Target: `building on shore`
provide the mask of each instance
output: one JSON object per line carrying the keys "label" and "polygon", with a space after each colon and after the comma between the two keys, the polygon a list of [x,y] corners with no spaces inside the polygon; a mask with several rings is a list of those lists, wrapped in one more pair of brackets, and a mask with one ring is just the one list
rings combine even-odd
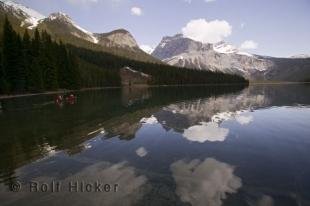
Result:
{"label": "building on shore", "polygon": [[120,69],[120,73],[121,81],[122,86],[144,86],[148,85],[151,81],[152,80],[151,75],[145,74],[145,73],[134,70],[129,67],[124,67]]}

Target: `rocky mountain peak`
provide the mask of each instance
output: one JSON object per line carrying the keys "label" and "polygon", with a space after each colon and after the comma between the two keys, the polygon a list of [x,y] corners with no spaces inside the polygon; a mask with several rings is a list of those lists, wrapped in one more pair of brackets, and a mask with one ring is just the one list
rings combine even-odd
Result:
{"label": "rocky mountain peak", "polygon": [[163,41],[170,41],[179,39],[184,38],[183,34],[177,34],[173,36],[164,36],[162,40]]}
{"label": "rocky mountain peak", "polygon": [[238,49],[234,46],[227,43],[223,41],[220,41],[220,42],[213,44],[213,49],[218,52],[221,53],[237,53],[238,51]]}
{"label": "rocky mountain peak", "polygon": [[130,34],[130,32],[126,30],[121,28],[122,29],[117,29],[108,33],[105,33],[109,35],[114,34],[122,34],[127,35],[125,34]]}
{"label": "rocky mountain peak", "polygon": [[131,33],[124,29],[118,29],[108,33],[95,34],[95,35],[99,40],[99,44],[107,44],[111,46],[125,47],[134,48],[139,48],[139,47],[136,41],[132,35],[131,34]]}
{"label": "rocky mountain peak", "polygon": [[21,25],[19,26],[26,26],[30,29],[31,29],[37,26],[39,22],[40,21],[45,18],[45,16],[34,10],[21,4],[17,3],[13,1],[5,0],[0,0],[0,8],[5,12],[15,17],[21,21]]}
{"label": "rocky mountain peak", "polygon": [[171,65],[204,70],[217,71],[228,73],[238,74],[250,79],[254,76],[260,75],[264,72],[272,67],[273,63],[265,59],[258,56],[255,56],[239,50],[238,48],[223,41],[214,44],[204,43],[187,38],[182,35],[178,34],[171,37],[164,37],[152,54],[154,57],[158,58]]}
{"label": "rocky mountain peak", "polygon": [[30,29],[38,27],[46,29],[47,28],[54,33],[54,35],[60,36],[67,35],[71,35],[96,44],[109,47],[116,47],[140,49],[138,45],[131,33],[124,29],[118,29],[108,33],[95,34],[86,30],[73,21],[71,17],[66,14],[61,12],[57,12],[53,13],[46,17],[38,12],[20,4],[13,1],[5,0],[0,0],[0,10],[3,10],[3,12],[14,16],[21,22],[21,27],[26,27]]}
{"label": "rocky mountain peak", "polygon": [[66,14],[61,12],[56,12],[51,14],[48,16],[49,21],[50,20],[52,20],[52,21],[57,19],[58,20],[64,21],[70,23],[72,23],[73,22],[69,15]]}
{"label": "rocky mountain peak", "polygon": [[202,43],[185,37],[181,34],[177,34],[177,35],[169,37],[169,36],[164,37],[157,47],[155,49],[152,54],[155,57],[163,60],[171,57],[179,55],[183,53],[187,53],[195,51],[203,51],[212,49],[210,44],[204,44]]}
{"label": "rocky mountain peak", "polygon": [[56,32],[63,33],[69,33],[72,35],[94,43],[98,43],[98,41],[96,37],[92,33],[81,27],[72,20],[70,16],[64,13],[60,12],[56,12],[51,14],[46,18],[43,20],[45,24],[49,25],[50,24],[57,25],[57,27],[56,28],[60,30]]}

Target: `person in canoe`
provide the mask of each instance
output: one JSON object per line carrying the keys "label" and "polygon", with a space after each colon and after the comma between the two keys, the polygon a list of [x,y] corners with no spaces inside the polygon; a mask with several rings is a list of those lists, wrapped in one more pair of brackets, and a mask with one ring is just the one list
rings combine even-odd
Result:
{"label": "person in canoe", "polygon": [[55,104],[60,107],[62,107],[64,103],[63,100],[64,100],[63,95],[58,94],[57,96],[56,94],[55,100]]}
{"label": "person in canoe", "polygon": [[75,104],[76,100],[76,96],[73,94],[71,94],[67,96],[66,99],[66,103],[70,104],[71,105]]}

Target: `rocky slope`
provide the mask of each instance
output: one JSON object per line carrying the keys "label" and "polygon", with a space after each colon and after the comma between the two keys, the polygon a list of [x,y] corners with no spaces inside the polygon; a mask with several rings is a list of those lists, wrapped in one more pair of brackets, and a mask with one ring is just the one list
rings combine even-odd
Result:
{"label": "rocky slope", "polygon": [[14,16],[19,19],[21,20],[21,22],[20,26],[22,27],[26,27],[30,29],[31,29],[37,26],[40,20],[45,18],[45,16],[34,10],[30,8],[14,2],[13,1],[1,0],[0,3],[0,10],[3,14],[5,13],[10,15],[8,16]]}
{"label": "rocky slope", "polygon": [[139,49],[139,47],[136,41],[132,35],[126,30],[122,29],[120,29],[107,33],[95,34],[95,35],[98,40],[98,44],[106,46],[115,47],[124,47],[136,49]]}
{"label": "rocky slope", "polygon": [[133,36],[128,31],[121,29],[106,33],[99,34],[90,32],[80,26],[71,19],[70,16],[60,12],[51,14],[47,17],[34,10],[15,2],[6,0],[0,0],[0,22],[3,22],[5,15],[8,17],[14,28],[18,31],[23,32],[26,28],[32,31],[36,28],[40,30],[46,30],[53,38],[76,46],[94,50],[107,52],[132,59],[151,62],[160,62],[140,49]]}
{"label": "rocky slope", "polygon": [[170,37],[164,37],[152,54],[154,57],[158,58],[171,65],[192,68],[196,68],[204,70],[218,71],[226,73],[239,74],[251,80],[270,80],[293,81],[301,81],[304,75],[310,76],[310,58],[275,58],[256,55],[251,54],[241,51],[235,47],[224,42],[220,42],[215,44],[206,44],[184,37],[180,34]]}

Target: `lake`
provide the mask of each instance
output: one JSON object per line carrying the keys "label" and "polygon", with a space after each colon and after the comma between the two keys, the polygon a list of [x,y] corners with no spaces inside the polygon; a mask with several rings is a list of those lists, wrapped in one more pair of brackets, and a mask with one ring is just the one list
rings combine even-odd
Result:
{"label": "lake", "polygon": [[0,205],[165,205],[175,205],[210,206],[233,205],[263,206],[310,205],[310,85],[293,85],[255,85],[247,87],[239,86],[197,87],[128,88],[78,92],[74,101],[54,102],[55,95],[42,95],[1,100],[0,121]]}

